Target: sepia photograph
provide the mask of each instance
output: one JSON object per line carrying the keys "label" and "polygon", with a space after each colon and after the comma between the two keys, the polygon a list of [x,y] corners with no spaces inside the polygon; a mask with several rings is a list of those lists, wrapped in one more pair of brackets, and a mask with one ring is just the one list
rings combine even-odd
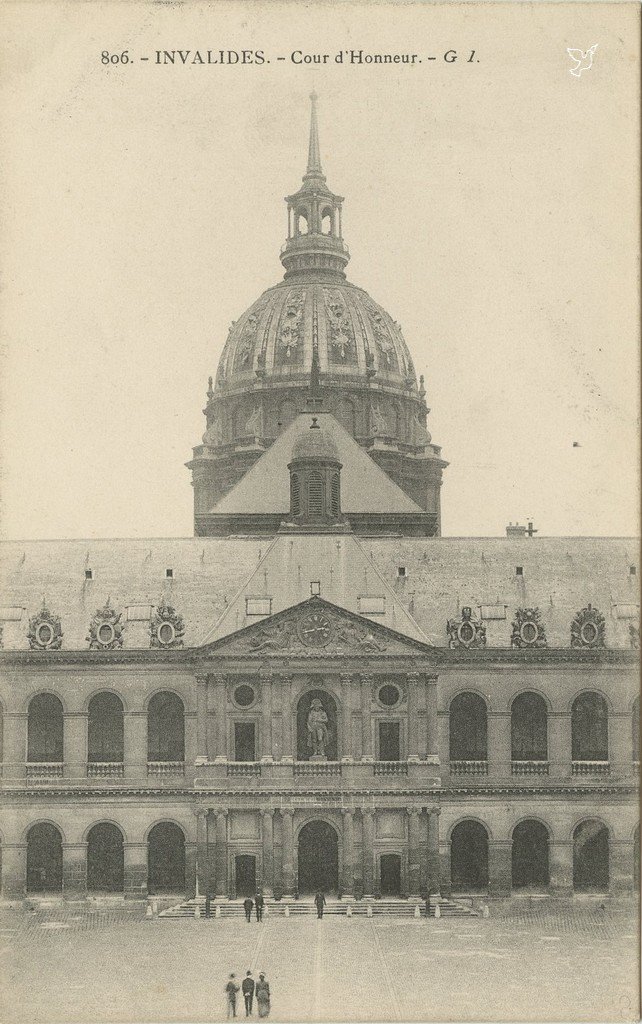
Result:
{"label": "sepia photograph", "polygon": [[639,716],[640,4],[628,3],[156,0],[6,0],[0,20],[0,1019],[9,1024],[196,1024],[241,1018],[293,1022],[631,1022],[640,1020]]}

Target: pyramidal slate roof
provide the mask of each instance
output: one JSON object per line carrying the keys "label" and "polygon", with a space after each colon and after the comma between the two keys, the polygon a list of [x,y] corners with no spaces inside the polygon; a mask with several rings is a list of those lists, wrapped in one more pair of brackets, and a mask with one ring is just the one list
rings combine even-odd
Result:
{"label": "pyramidal slate roof", "polygon": [[[331,436],[337,447],[342,465],[341,480],[341,510],[348,516],[353,513],[421,514],[423,510],[395,484],[329,412],[314,412],[320,426]],[[312,413],[300,413],[242,478],[210,511],[215,514],[287,514],[290,504],[290,481],[288,467],[295,443],[311,426]]]}

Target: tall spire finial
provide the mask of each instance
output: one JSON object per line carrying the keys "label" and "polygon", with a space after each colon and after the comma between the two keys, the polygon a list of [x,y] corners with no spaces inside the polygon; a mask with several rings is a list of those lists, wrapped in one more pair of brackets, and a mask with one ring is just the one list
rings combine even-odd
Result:
{"label": "tall spire finial", "polygon": [[307,174],[315,174],[322,175],[323,173],[321,166],[317,114],[317,105],[318,95],[314,90],[310,95],[311,105],[311,115]]}

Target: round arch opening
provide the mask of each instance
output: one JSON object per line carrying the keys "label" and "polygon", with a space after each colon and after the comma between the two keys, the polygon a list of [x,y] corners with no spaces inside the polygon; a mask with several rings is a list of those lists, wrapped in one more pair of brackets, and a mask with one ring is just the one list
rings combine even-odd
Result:
{"label": "round arch opening", "polygon": [[324,820],[314,820],[304,825],[299,832],[298,841],[298,889],[300,893],[313,893],[320,891],[326,894],[337,892],[339,887],[338,835],[334,827]]}
{"label": "round arch opening", "polygon": [[27,838],[27,857],[26,874],[27,892],[37,893],[62,892],[63,875],[62,866],[62,835],[56,826],[46,822],[33,825],[29,832]]}
{"label": "round arch opening", "polygon": [[541,822],[531,819],[520,822],[513,831],[512,840],[512,887],[517,890],[526,889],[541,891],[549,886],[549,838],[547,829]]}
{"label": "round arch opening", "polygon": [[488,833],[482,824],[473,820],[468,820],[459,823],[452,831],[451,840],[451,883],[453,892],[485,892],[488,887]]}
{"label": "round arch opening", "polygon": [[182,829],[173,822],[161,822],[153,827],[148,836],[148,890],[150,894],[185,893],[185,841]]}
{"label": "round arch opening", "polygon": [[87,839],[87,888],[89,892],[121,893],[124,889],[124,850],[123,835],[118,827],[108,821],[94,825],[90,830]]}
{"label": "round arch opening", "polygon": [[575,829],[573,835],[573,887],[576,892],[607,892],[609,887],[609,836],[607,827],[599,820],[592,819],[580,823]]}

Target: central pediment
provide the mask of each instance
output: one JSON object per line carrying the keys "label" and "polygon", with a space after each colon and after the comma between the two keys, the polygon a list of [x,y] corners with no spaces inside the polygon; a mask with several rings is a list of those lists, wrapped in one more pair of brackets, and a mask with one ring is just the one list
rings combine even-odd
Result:
{"label": "central pediment", "polygon": [[255,655],[263,659],[267,656],[321,657],[350,656],[386,656],[425,653],[431,648],[423,643],[340,607],[319,597],[313,597],[301,603],[246,627],[205,646],[204,650],[232,656]]}

